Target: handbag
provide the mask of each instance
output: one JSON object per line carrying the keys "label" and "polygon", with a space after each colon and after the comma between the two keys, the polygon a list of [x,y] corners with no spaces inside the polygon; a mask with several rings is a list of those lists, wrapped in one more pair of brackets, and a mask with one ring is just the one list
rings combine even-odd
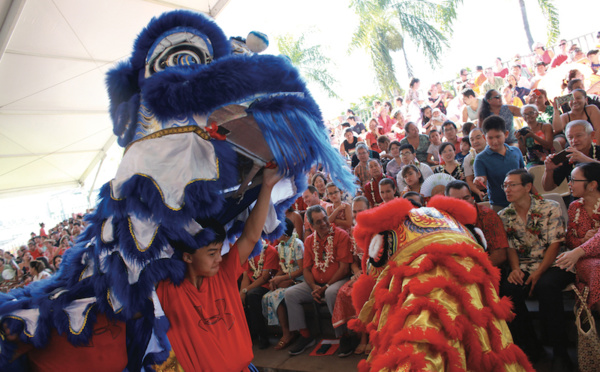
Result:
{"label": "handbag", "polygon": [[575,323],[578,334],[577,350],[579,369],[582,372],[592,372],[597,371],[600,364],[600,339],[597,332],[593,316],[587,304],[587,299],[589,292],[588,286],[584,287],[583,293],[580,293],[574,283],[571,287],[579,299],[578,303],[574,306],[575,318]]}

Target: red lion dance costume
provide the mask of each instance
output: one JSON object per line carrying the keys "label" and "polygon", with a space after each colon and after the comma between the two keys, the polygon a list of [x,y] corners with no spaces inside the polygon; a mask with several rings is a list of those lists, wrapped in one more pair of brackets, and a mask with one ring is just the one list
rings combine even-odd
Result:
{"label": "red lion dance costume", "polygon": [[471,231],[463,226],[476,222],[476,210],[464,201],[439,196],[432,199],[426,208],[415,208],[408,200],[399,199],[359,214],[354,234],[357,244],[366,251],[362,269],[365,273],[354,286],[353,299],[360,316],[350,324],[354,329],[369,332],[374,348],[368,359],[359,363],[359,371],[534,371],[524,353],[513,342],[506,320],[511,318],[511,303],[509,298],[498,298],[499,270],[492,265],[482,247],[477,243]]}

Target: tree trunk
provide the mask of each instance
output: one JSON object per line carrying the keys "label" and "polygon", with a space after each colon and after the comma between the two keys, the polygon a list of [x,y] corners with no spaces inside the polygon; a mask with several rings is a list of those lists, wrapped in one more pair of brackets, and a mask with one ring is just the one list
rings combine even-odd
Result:
{"label": "tree trunk", "polygon": [[531,48],[534,42],[531,33],[526,10],[524,0],[519,0],[519,3],[521,11],[524,27],[528,41],[528,47]]}
{"label": "tree trunk", "polygon": [[413,76],[412,66],[411,66],[406,53],[405,47],[403,45],[402,49],[405,60],[406,67],[409,80],[411,80],[412,79],[414,75]]}

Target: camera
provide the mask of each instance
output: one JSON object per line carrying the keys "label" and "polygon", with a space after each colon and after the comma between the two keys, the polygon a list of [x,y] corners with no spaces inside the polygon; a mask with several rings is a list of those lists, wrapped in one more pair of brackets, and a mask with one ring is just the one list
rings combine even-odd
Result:
{"label": "camera", "polygon": [[525,136],[529,133],[530,129],[528,127],[524,127],[520,129],[516,132],[519,133],[521,136]]}

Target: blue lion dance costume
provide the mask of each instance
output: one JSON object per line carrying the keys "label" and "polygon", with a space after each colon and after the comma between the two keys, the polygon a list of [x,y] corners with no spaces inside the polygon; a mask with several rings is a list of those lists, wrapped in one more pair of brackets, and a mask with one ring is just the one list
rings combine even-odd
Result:
{"label": "blue lion dance costume", "polygon": [[[179,253],[168,242],[180,241],[190,246],[203,247],[214,238],[214,231],[203,227],[203,221],[216,220],[226,228],[228,238],[223,251],[241,232],[246,218],[259,192],[263,167],[275,162],[285,176],[272,193],[272,207],[262,235],[266,238],[279,237],[281,230],[279,224],[286,210],[307,186],[305,173],[315,164],[320,163],[342,189],[352,190],[354,179],[342,159],[329,143],[319,109],[296,70],[286,57],[253,54],[242,40],[229,40],[215,23],[203,15],[185,11],[174,11],[153,19],[137,38],[130,60],[120,63],[108,73],[107,81],[114,132],[125,152],[115,178],[101,188],[98,206],[88,219],[88,225],[75,246],[66,252],[60,271],[50,279],[34,283],[0,297],[0,314],[3,330],[0,334],[0,370],[15,354],[15,343],[7,340],[6,334],[18,335],[19,340],[38,349],[47,347],[52,334],[66,335],[69,344],[88,347],[99,317],[126,324],[128,371],[143,370],[165,361],[171,348],[165,333],[169,326],[155,294],[155,284],[167,279],[176,284],[183,281],[185,266]],[[260,41],[262,34],[253,34]]]}

